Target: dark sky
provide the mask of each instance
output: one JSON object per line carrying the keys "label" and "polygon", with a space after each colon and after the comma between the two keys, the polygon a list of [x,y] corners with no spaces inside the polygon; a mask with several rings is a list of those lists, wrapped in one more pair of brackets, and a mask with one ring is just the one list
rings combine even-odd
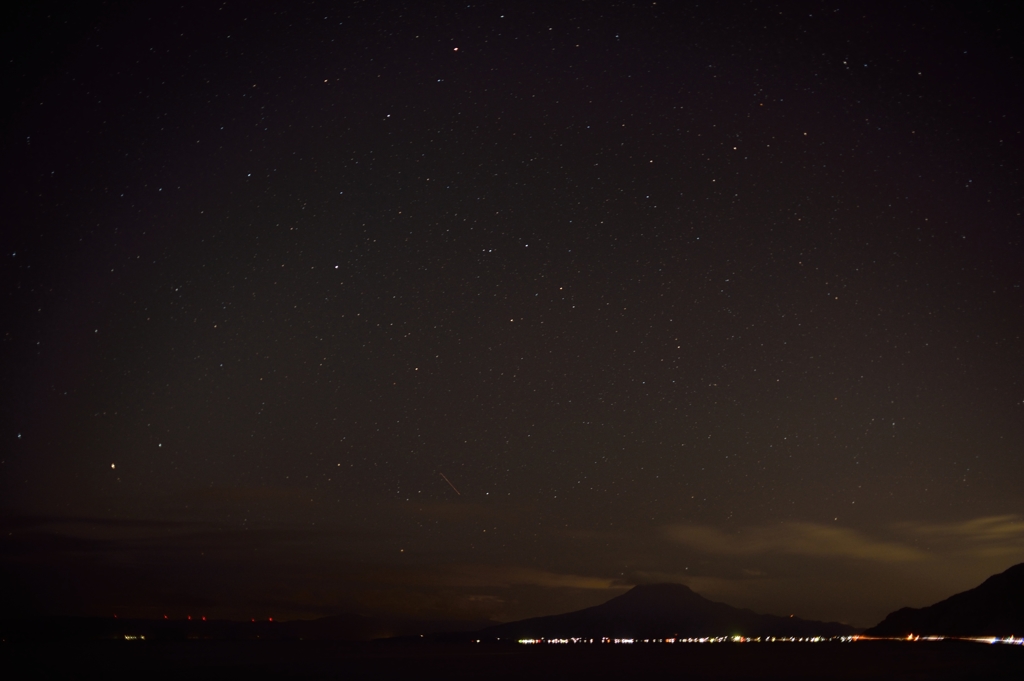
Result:
{"label": "dark sky", "polygon": [[451,3],[140,3],[38,7],[8,16],[2,151],[2,442],[0,486],[5,607],[24,612],[286,618],[349,612],[386,616],[513,619],[598,604],[636,583],[675,581],[736,606],[870,626],[896,607],[932,603],[1024,559],[1023,20],[1015,4],[857,3],[489,2]]}

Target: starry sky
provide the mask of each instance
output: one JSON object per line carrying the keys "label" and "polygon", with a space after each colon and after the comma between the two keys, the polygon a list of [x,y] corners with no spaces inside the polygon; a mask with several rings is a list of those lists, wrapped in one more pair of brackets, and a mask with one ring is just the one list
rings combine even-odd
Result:
{"label": "starry sky", "polygon": [[14,14],[5,41],[2,184],[0,510],[4,607],[11,612],[293,618],[352,612],[384,617],[509,620],[596,605],[638,583],[677,582],[738,607],[871,626],[894,608],[932,603],[1024,560],[1024,261],[1021,182],[1024,157],[1024,19],[1013,3],[840,3],[487,2],[52,4]]}

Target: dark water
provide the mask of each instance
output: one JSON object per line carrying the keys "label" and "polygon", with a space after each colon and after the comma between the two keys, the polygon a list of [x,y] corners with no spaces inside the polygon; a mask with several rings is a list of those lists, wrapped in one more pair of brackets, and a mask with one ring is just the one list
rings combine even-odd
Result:
{"label": "dark water", "polygon": [[213,642],[209,641],[157,642],[106,641],[68,644],[2,644],[0,653],[4,679],[257,679],[262,678],[341,679],[665,679],[1024,679],[1024,647],[956,642],[881,642],[794,644],[632,645],[580,645],[576,646],[343,644],[318,642]]}

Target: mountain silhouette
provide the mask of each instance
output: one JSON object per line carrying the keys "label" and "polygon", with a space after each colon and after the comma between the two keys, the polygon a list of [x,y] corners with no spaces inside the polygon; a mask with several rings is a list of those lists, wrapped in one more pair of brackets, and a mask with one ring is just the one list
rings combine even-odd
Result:
{"label": "mountain silhouette", "polygon": [[811,621],[791,616],[787,617],[760,614],[709,600],[680,584],[637,585],[628,592],[600,605],[565,614],[534,618],[498,625],[481,630],[475,636],[487,638],[562,638],[580,637],[593,638],[654,638],[731,636],[760,637],[768,636],[793,637],[850,635],[860,630],[841,623]]}
{"label": "mountain silhouette", "polygon": [[864,633],[868,636],[905,636],[910,634],[958,636],[1004,636],[1024,634],[1024,563],[1013,566],[1002,573],[990,577],[976,588],[954,595],[933,605],[918,609],[906,607],[891,613],[879,624]]}

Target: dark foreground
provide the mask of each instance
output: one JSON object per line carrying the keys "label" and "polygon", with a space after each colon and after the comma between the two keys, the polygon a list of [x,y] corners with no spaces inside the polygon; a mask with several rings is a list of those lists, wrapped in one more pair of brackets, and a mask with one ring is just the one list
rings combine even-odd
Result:
{"label": "dark foreground", "polygon": [[1024,647],[960,642],[899,642],[731,644],[529,646],[512,644],[343,644],[319,642],[224,642],[200,641],[168,642],[104,641],[87,643],[43,644],[4,644],[0,648],[0,661],[5,679],[85,679],[223,679],[244,678],[347,679],[574,679],[1016,679],[1024,679]]}

